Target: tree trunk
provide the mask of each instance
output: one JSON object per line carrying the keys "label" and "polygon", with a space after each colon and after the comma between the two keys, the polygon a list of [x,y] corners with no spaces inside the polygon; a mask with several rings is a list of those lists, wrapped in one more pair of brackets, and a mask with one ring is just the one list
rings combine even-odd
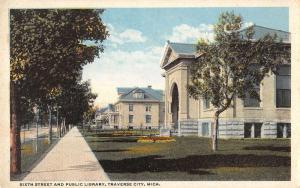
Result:
{"label": "tree trunk", "polygon": [[52,142],[52,121],[51,123],[52,119],[51,108],[52,107],[48,106],[49,115],[48,126],[48,141],[50,145]]}
{"label": "tree trunk", "polygon": [[62,130],[63,128],[63,134],[67,133],[66,132],[65,125],[65,117],[63,120],[63,125]]}
{"label": "tree trunk", "polygon": [[61,136],[63,136],[63,128],[64,118],[62,118],[61,125],[60,130],[61,128]]}
{"label": "tree trunk", "polygon": [[10,82],[10,87],[11,115],[10,134],[11,147],[10,150],[11,150],[10,171],[13,174],[17,174],[21,173],[21,148],[20,133],[19,116],[18,109],[17,109],[19,105],[17,86],[11,81]]}
{"label": "tree trunk", "polygon": [[65,130],[66,122],[64,117],[63,130],[64,135],[66,132],[66,128]]}
{"label": "tree trunk", "polygon": [[66,135],[67,131],[66,124],[66,119],[64,122],[64,132]]}
{"label": "tree trunk", "polygon": [[61,129],[62,125],[62,121],[59,125],[59,137],[61,138],[62,137],[62,133]]}
{"label": "tree trunk", "polygon": [[25,143],[26,132],[26,128],[24,126],[23,133],[23,143]]}
{"label": "tree trunk", "polygon": [[[35,150],[37,154],[38,150],[38,143],[39,138],[38,134],[39,136],[38,132],[38,128],[40,115],[40,111],[38,109],[36,116],[37,114],[36,125],[36,141]],[[42,128],[42,123],[41,126]]]}
{"label": "tree trunk", "polygon": [[217,151],[218,147],[217,138],[218,134],[219,120],[219,113],[216,112],[215,114],[213,127],[212,134],[212,149],[213,151]]}
{"label": "tree trunk", "polygon": [[56,121],[57,131],[57,132],[59,139],[61,137],[61,133],[60,129],[59,120],[58,115],[59,117],[59,111],[57,107]]}
{"label": "tree trunk", "polygon": [[62,137],[62,129],[63,119],[62,119],[59,125],[59,136]]}

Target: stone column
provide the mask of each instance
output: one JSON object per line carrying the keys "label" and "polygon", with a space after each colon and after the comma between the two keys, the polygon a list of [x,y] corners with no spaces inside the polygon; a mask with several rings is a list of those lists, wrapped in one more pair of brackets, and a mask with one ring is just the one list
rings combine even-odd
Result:
{"label": "stone column", "polygon": [[167,72],[164,73],[165,77],[164,75],[165,79],[165,94],[164,98],[165,112],[164,111],[165,115],[164,113],[165,118],[164,118],[165,120],[164,125],[165,127],[163,128],[168,128],[168,124],[170,123],[169,120],[169,115],[168,117],[169,111],[169,96],[170,92],[169,83],[169,77],[167,73]]}
{"label": "stone column", "polygon": [[108,124],[109,128],[112,122],[112,117],[109,113],[108,116]]}
{"label": "stone column", "polygon": [[187,119],[188,117],[188,95],[186,85],[187,87],[188,81],[188,73],[187,66],[185,65],[181,65],[180,70],[180,82],[178,86],[179,92],[179,120],[182,119]]}
{"label": "stone column", "polygon": [[251,126],[251,138],[254,138],[255,136],[255,127],[253,123]]}
{"label": "stone column", "polygon": [[284,124],[283,127],[283,138],[287,138],[287,124]]}
{"label": "stone column", "polygon": [[178,123],[178,136],[181,136],[181,125],[179,120]]}
{"label": "stone column", "polygon": [[197,122],[198,130],[198,137],[204,136],[203,135],[202,131],[201,127],[202,129],[201,122],[198,118]]}

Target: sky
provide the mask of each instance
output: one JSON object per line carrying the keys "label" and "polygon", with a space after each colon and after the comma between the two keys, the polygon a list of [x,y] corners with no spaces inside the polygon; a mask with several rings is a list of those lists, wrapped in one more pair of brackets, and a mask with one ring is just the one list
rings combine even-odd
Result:
{"label": "sky", "polygon": [[254,24],[284,31],[289,31],[289,9],[284,7],[262,8],[231,8],[226,8],[107,8],[101,16],[101,18],[107,27],[110,35],[104,43],[104,53],[100,54],[100,57],[95,59],[93,63],[86,65],[83,70],[83,80],[90,80],[93,92],[98,94],[95,104],[99,107],[105,106],[109,103],[115,103],[117,100],[117,87],[146,87],[150,85],[155,89],[164,89],[164,78],[160,75],[164,72],[160,67],[160,61],[163,55],[165,45],[167,40],[173,42],[190,43],[194,43],[200,38],[204,38],[213,41],[213,26],[217,21],[220,14],[225,11],[234,11],[235,14],[239,14],[243,17],[244,27]]}

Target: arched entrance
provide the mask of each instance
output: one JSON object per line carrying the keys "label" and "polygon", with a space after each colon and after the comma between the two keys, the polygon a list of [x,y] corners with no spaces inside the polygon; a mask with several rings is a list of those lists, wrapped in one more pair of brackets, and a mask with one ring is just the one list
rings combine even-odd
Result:
{"label": "arched entrance", "polygon": [[179,128],[178,127],[178,119],[179,103],[179,95],[178,88],[176,83],[174,83],[171,88],[172,88],[171,92],[172,100],[171,105],[172,119],[172,123],[175,129]]}

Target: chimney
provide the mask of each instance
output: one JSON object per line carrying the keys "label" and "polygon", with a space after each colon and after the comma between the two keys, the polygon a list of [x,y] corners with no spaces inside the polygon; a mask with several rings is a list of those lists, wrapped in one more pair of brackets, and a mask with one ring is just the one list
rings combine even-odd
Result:
{"label": "chimney", "polygon": [[147,88],[152,89],[152,86],[150,85],[147,86],[149,87]]}

